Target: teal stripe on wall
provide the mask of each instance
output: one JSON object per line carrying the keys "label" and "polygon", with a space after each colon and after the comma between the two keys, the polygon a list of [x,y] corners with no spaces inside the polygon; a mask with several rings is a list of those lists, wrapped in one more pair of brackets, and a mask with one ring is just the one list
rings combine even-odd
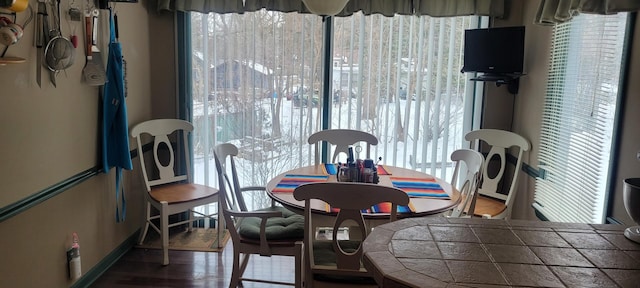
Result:
{"label": "teal stripe on wall", "polygon": [[[0,223],[27,210],[51,198],[56,196],[69,189],[103,172],[101,164],[72,176],[58,183],[43,190],[4,207],[0,209]],[[143,150],[144,152],[152,150],[152,143],[143,146]],[[137,157],[138,153],[136,148],[130,152],[132,159]]]}
{"label": "teal stripe on wall", "polygon": [[102,172],[97,166],[77,174],[67,179],[41,191],[0,209],[0,223],[41,203],[69,189]]}

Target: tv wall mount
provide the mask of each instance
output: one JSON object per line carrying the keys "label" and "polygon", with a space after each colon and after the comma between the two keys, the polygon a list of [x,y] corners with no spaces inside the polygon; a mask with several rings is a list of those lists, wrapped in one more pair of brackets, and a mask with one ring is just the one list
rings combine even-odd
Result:
{"label": "tv wall mount", "polygon": [[469,79],[472,81],[495,82],[496,86],[499,87],[503,85],[507,85],[507,90],[512,94],[517,94],[519,89],[519,81],[520,77],[526,74],[497,74],[485,73],[476,76],[476,77]]}

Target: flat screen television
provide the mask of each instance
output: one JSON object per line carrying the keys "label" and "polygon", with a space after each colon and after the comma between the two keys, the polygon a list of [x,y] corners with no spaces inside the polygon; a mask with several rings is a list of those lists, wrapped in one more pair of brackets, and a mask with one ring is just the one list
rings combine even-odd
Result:
{"label": "flat screen television", "polygon": [[465,31],[464,60],[462,72],[481,72],[489,74],[523,74],[523,69],[524,47],[525,26],[514,26],[512,27],[501,27],[478,29],[470,29]]}

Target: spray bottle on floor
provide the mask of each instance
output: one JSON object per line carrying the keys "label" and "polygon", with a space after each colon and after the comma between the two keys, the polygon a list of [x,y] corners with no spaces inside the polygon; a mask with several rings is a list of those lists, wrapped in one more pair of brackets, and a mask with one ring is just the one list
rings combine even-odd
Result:
{"label": "spray bottle on floor", "polygon": [[74,232],[72,235],[72,243],[71,247],[67,252],[67,256],[69,273],[69,277],[72,281],[76,281],[80,278],[82,274],[81,269],[81,263],[80,252],[79,239],[77,233]]}

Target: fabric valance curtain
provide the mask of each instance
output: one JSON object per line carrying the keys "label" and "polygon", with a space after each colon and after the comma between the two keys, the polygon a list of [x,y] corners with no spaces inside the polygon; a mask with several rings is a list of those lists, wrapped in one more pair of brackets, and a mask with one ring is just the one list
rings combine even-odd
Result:
{"label": "fabric valance curtain", "polygon": [[307,10],[305,5],[303,4],[301,0],[245,0],[245,4],[244,11],[251,12],[256,11],[264,8],[264,9],[272,11],[291,12],[312,13]]}
{"label": "fabric valance curtain", "polygon": [[[505,0],[458,0],[454,1],[446,0],[350,0],[342,11],[336,16],[348,16],[361,11],[364,15],[379,14],[390,17],[396,14],[405,15],[427,15],[435,17],[465,16],[470,15],[491,16],[500,18],[504,16]],[[273,11],[288,12],[310,13],[301,0],[174,0],[158,0],[158,10],[195,11],[205,13],[213,12],[220,13],[235,13],[250,12],[264,9]]]}
{"label": "fabric valance curtain", "polygon": [[569,21],[574,16],[580,13],[603,14],[615,14],[619,12],[630,12],[640,10],[640,1],[636,0],[541,0],[534,23],[544,25],[552,25]]}
{"label": "fabric valance curtain", "polygon": [[413,2],[416,0],[398,0],[394,1],[382,0],[350,0],[343,11],[335,16],[348,16],[361,11],[364,15],[380,14],[385,16],[392,17],[394,14],[409,15],[413,14]]}
{"label": "fabric valance curtain", "polygon": [[454,1],[446,0],[414,0],[415,15],[428,15],[434,17],[448,17],[473,15],[484,16],[490,16],[498,18],[502,18],[504,16],[505,6],[505,1],[485,0],[458,0]]}
{"label": "fabric valance curtain", "polygon": [[245,11],[243,0],[158,0],[157,7],[158,11],[166,10],[171,11],[183,11],[207,13],[213,12],[220,13],[241,13]]}

